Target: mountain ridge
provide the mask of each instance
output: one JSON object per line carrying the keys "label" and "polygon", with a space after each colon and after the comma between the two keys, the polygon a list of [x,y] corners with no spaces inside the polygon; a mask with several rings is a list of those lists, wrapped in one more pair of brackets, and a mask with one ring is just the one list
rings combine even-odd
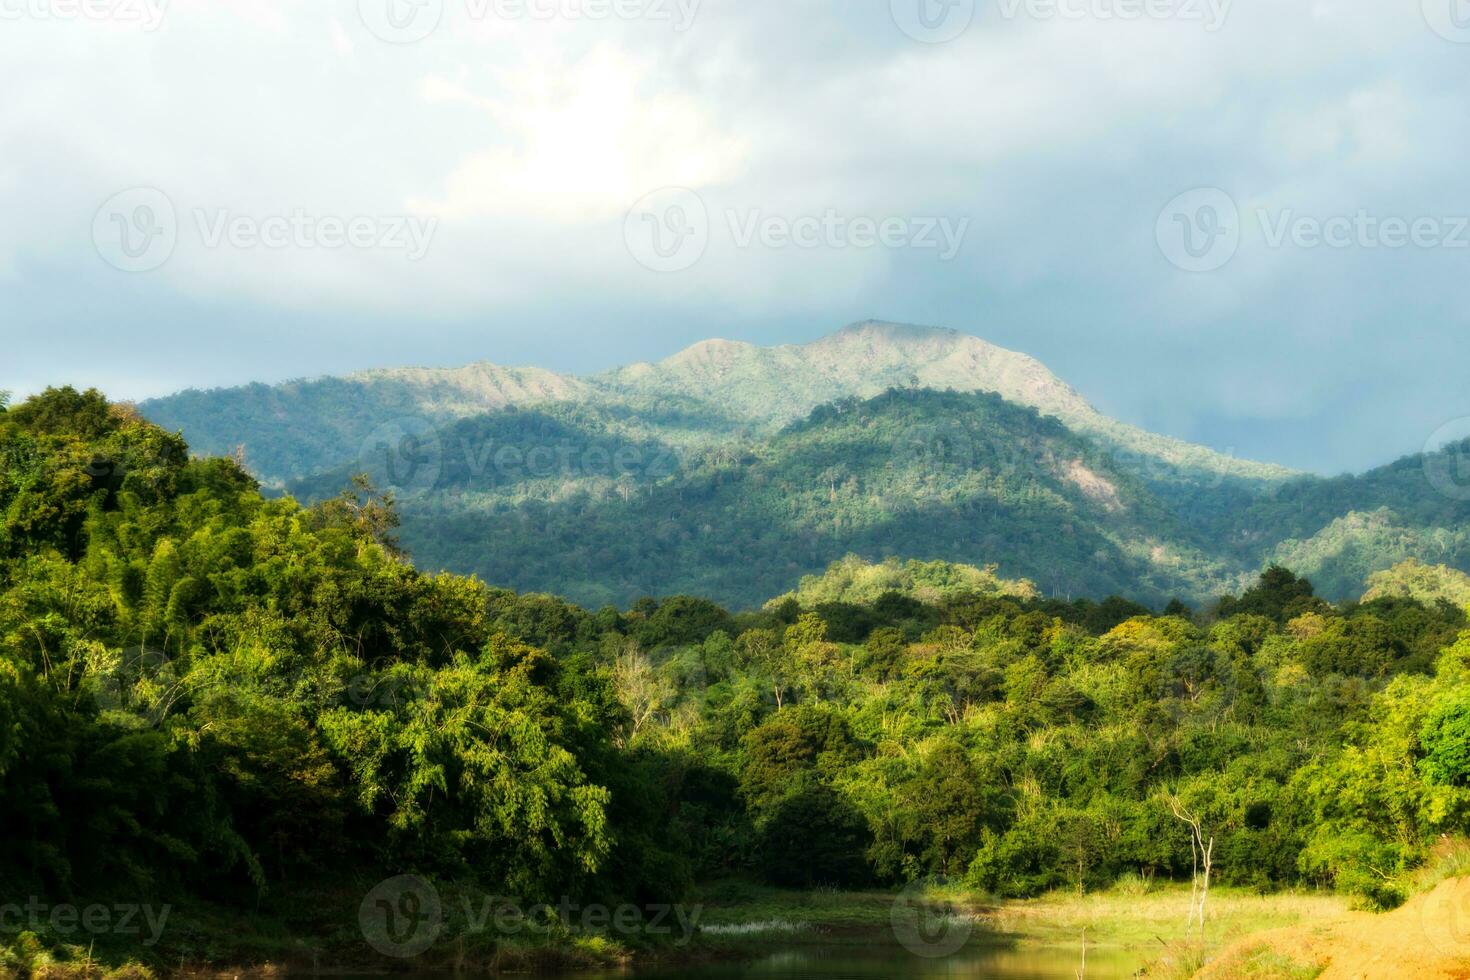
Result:
{"label": "mountain ridge", "polygon": [[[1191,473],[1234,477],[1266,485],[1300,475],[1284,467],[1238,459],[1109,418],[1035,358],[952,329],[866,319],[807,343],[763,347],[743,341],[712,339],[697,342],[657,362],[638,362],[584,377],[534,367],[505,367],[486,360],[455,368],[386,368],[274,385],[187,391],[142,403],[141,410],[160,424],[185,431],[200,450],[221,455],[244,445],[247,457],[267,481],[275,484],[348,459],[352,447],[395,413],[420,417],[434,423],[535,404],[679,398],[727,418],[729,431],[769,436],[823,404],[841,399],[873,397],[895,386],[992,393],[1057,418],[1081,433],[1101,440],[1166,482]],[[297,393],[306,404],[323,388],[332,389],[361,424],[340,426],[330,441],[302,452],[306,466],[286,464],[273,453],[257,454],[254,444],[280,435],[260,432],[256,423],[290,411],[273,402]],[[237,402],[222,414],[233,427],[199,426],[208,402]]]}
{"label": "mountain ridge", "polygon": [[1202,601],[1236,590],[1273,561],[1309,575],[1334,599],[1360,595],[1365,577],[1410,558],[1470,570],[1470,497],[1443,491],[1458,459],[1407,458],[1356,477],[1324,478],[1230,457],[1108,418],[1037,360],[958,331],[864,320],[809,343],[767,347],[719,338],[699,342],[665,358],[586,377],[481,362],[456,369],[398,368],[271,386],[188,392],[139,406],[143,414],[210,455],[237,455],[266,486],[311,500],[335,495],[359,472],[398,496],[405,542],[418,560],[524,591],[550,591],[591,603],[624,603],[645,594],[685,592],[746,604],[783,593],[845,554],[957,562],[1030,578],[1047,592],[1100,596],[1115,592],[1153,603],[1174,596]]}
{"label": "mountain ridge", "polygon": [[[953,329],[864,320],[808,343],[765,347],[730,341],[704,341],[655,364],[640,364],[598,375],[593,380],[619,387],[632,371],[631,386],[645,391],[664,374],[663,389],[686,396],[711,385],[727,384],[729,374],[743,374],[749,394],[735,402],[748,414],[778,424],[798,420],[820,404],[846,397],[872,397],[891,387],[919,387],[944,390],[989,392],[1055,417],[1081,433],[1098,438],[1125,452],[1155,458],[1171,466],[1266,482],[1289,479],[1300,474],[1285,467],[1232,458],[1211,449],[1153,433],[1102,415],[1079,393],[1037,359]],[[805,393],[785,381],[791,375],[806,381]],[[721,359],[718,375],[708,369],[714,353]],[[860,379],[852,376],[853,365],[863,370]]]}

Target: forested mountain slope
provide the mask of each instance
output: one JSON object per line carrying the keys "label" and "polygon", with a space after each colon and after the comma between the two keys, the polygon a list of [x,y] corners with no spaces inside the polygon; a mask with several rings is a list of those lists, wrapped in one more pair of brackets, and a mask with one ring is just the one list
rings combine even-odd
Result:
{"label": "forested mountain slope", "polygon": [[1366,577],[1410,558],[1470,570],[1470,488],[1463,484],[1462,469],[1470,447],[1468,442],[1448,446],[1432,454],[1411,456],[1363,474],[1326,479],[1305,478],[1285,483],[1251,500],[1241,511],[1222,510],[1202,524],[1201,530],[1219,541],[1234,541],[1240,560],[1276,561],[1308,574],[1325,594],[1338,598],[1357,594]]}
{"label": "forested mountain slope", "polygon": [[484,364],[453,371],[396,370],[291,382],[273,386],[254,384],[229,390],[191,390],[140,405],[145,415],[163,427],[184,432],[197,451],[214,455],[240,455],[255,474],[268,483],[304,476],[354,460],[362,443],[381,424],[402,418],[421,418],[434,423],[496,411],[515,404],[560,400],[586,391],[576,380],[535,369],[510,369]]}
{"label": "forested mountain slope", "polygon": [[[443,434],[444,465],[433,487],[401,495],[404,543],[422,565],[471,571],[494,583],[563,594],[587,605],[626,604],[639,596],[693,592],[739,607],[750,606],[850,552],[877,558],[893,553],[982,564],[997,555],[1004,576],[1031,578],[1047,595],[1127,593],[1158,603],[1180,595],[1203,596],[1248,579],[1211,557],[1191,529],[1173,517],[1140,479],[1124,471],[1104,452],[1057,421],[992,395],[908,390],[825,406],[770,438],[737,450],[682,451],[662,444],[621,442],[608,426],[558,408],[501,413],[459,423]],[[346,469],[292,487],[300,496],[320,498],[340,489],[351,475]],[[613,475],[610,461],[618,450],[640,467]],[[482,468],[465,464],[476,446],[497,447],[481,456]]]}
{"label": "forested mountain slope", "polygon": [[656,364],[638,364],[586,379],[484,364],[453,370],[401,369],[278,385],[176,395],[140,406],[144,414],[206,453],[234,455],[266,484],[316,500],[334,494],[360,471],[403,501],[405,540],[423,567],[480,573],[496,585],[561,592],[591,604],[628,601],[642,594],[697,591],[739,606],[782,592],[850,551],[875,561],[891,556],[998,565],[1003,575],[1031,578],[1047,594],[1122,592],[1151,603],[1176,595],[1198,602],[1237,588],[1273,560],[1304,570],[1330,598],[1357,595],[1366,577],[1411,557],[1470,570],[1470,511],[1453,482],[1458,457],[1410,458],[1364,475],[1326,480],[1225,456],[1107,419],[1036,360],[952,331],[862,322],[814,343],[771,348],[724,341],[707,341]]}

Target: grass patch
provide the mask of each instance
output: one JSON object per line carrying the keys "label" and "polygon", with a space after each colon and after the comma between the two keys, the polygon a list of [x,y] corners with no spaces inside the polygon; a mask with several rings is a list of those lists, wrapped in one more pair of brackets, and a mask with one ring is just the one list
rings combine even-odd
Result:
{"label": "grass patch", "polygon": [[1248,946],[1214,963],[1198,946],[1173,950],[1149,965],[1141,975],[1148,980],[1189,980],[1208,965],[1210,980],[1314,980],[1325,971],[1323,964],[1304,963],[1264,943]]}
{"label": "grass patch", "polygon": [[[1263,895],[1248,889],[1212,888],[1203,945],[1186,936],[1191,894],[1188,886],[1127,876],[1108,891],[1089,893],[1056,891],[1035,899],[1003,902],[956,887],[937,886],[905,894],[936,915],[973,916],[977,926],[972,942],[1002,945],[1078,949],[1082,946],[1160,953],[1154,967],[1163,970],[1165,961],[1177,964],[1173,971],[1156,976],[1190,976],[1225,945],[1263,930],[1337,920],[1349,912],[1347,898],[1321,892],[1286,892]],[[737,943],[743,938],[801,943],[892,942],[896,891],[784,891],[732,880],[707,886],[690,900],[704,905],[700,941]]]}
{"label": "grass patch", "polygon": [[837,930],[866,927],[889,927],[896,893],[884,891],[862,891],[848,892],[826,889],[807,891],[788,891],[740,882],[721,882],[700,889],[690,897],[687,904],[704,906],[700,927],[707,932],[710,928],[778,922],[809,927],[826,927]]}
{"label": "grass patch", "polygon": [[722,938],[752,938],[789,937],[812,929],[811,923],[782,920],[766,920],[738,923],[716,924],[705,924],[700,929],[705,935]]}
{"label": "grass patch", "polygon": [[[1088,944],[1134,948],[1168,946],[1185,938],[1190,905],[1190,890],[1186,885],[1155,885],[1147,895],[1139,896],[1130,889],[1092,893],[1054,892],[1036,899],[1003,904],[985,917],[996,931],[1023,937],[1027,941],[1048,944],[1080,944],[1084,928]],[[1205,948],[1215,948],[1260,930],[1340,917],[1348,910],[1347,900],[1327,893],[1291,892],[1263,895],[1247,890],[1212,888],[1207,909]]]}
{"label": "grass patch", "polygon": [[1303,964],[1265,946],[1258,946],[1249,950],[1238,964],[1231,965],[1223,975],[1237,980],[1315,980],[1326,968],[1319,965]]}
{"label": "grass patch", "polygon": [[1443,881],[1453,878],[1470,877],[1470,839],[1463,837],[1451,837],[1440,840],[1432,849],[1425,864],[1408,876],[1406,892],[1411,896],[1431,891]]}

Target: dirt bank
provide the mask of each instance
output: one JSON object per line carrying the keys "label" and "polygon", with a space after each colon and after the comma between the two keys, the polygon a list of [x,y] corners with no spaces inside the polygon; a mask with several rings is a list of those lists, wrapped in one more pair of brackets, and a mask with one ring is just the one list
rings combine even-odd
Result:
{"label": "dirt bank", "polygon": [[1429,893],[1418,897],[1389,914],[1352,913],[1341,920],[1260,933],[1235,942],[1197,975],[1202,980],[1236,980],[1247,977],[1290,976],[1317,977],[1326,980],[1470,980],[1470,877],[1445,881]]}

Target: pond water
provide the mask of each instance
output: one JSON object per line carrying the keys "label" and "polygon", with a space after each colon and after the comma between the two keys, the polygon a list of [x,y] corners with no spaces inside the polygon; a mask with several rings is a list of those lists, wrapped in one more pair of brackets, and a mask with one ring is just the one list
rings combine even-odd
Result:
{"label": "pond water", "polygon": [[[1083,965],[1080,947],[1074,950],[973,947],[943,958],[925,959],[897,946],[882,945],[864,946],[845,945],[832,947],[806,946],[777,949],[752,960],[736,963],[704,964],[642,969],[610,975],[637,980],[682,980],[687,977],[714,980],[869,980],[876,977],[897,980],[931,980],[937,978],[964,980],[1076,980]],[[1142,964],[1142,955],[1114,950],[1088,949],[1086,961],[1085,980],[1121,980],[1132,976]]]}

